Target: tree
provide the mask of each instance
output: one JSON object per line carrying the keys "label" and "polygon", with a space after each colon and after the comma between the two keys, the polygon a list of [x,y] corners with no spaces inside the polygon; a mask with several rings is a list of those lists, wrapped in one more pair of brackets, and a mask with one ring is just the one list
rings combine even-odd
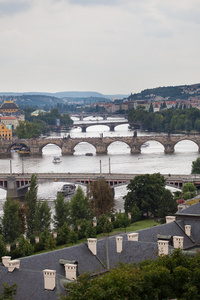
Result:
{"label": "tree", "polygon": [[2,257],[6,255],[6,246],[4,242],[3,243],[3,238],[1,234],[0,237],[0,257]]}
{"label": "tree", "polygon": [[98,222],[97,229],[98,233],[103,233],[101,232],[108,234],[113,231],[113,224],[109,221],[107,216],[103,214],[102,214],[99,219]]}
{"label": "tree", "polygon": [[51,209],[48,204],[46,200],[44,202],[38,201],[38,203],[36,205],[35,222],[35,232],[38,234],[44,231],[45,227],[48,230],[50,230],[51,220]]}
{"label": "tree", "polygon": [[45,228],[45,230],[41,233],[40,238],[40,240],[39,244],[41,245],[42,249],[45,249],[46,251],[55,249],[56,245],[56,240],[54,239],[53,238],[51,233]]}
{"label": "tree", "polygon": [[34,248],[32,244],[26,239],[25,239],[23,235],[21,235],[19,239],[19,245],[17,249],[19,253],[22,257],[28,256],[33,254],[34,250]]}
{"label": "tree", "polygon": [[72,222],[72,224],[75,224],[77,220],[81,219],[85,219],[87,220],[91,218],[91,210],[90,206],[89,197],[84,195],[84,193],[80,186],[79,185],[76,193],[72,198],[70,202],[70,215]]}
{"label": "tree", "polygon": [[177,211],[177,202],[174,198],[171,192],[167,189],[166,189],[161,196],[160,202],[158,208],[158,216],[161,218],[165,218],[165,216],[170,215],[174,215]]}
{"label": "tree", "polygon": [[200,174],[200,157],[199,157],[194,161],[192,163],[192,169],[191,173],[194,174]]}
{"label": "tree", "polygon": [[28,209],[27,204],[25,203],[21,204],[23,203],[20,203],[19,210],[18,210],[20,222],[20,232],[21,234],[25,234],[26,230],[26,217]]}
{"label": "tree", "polygon": [[25,197],[25,201],[27,205],[28,209],[27,210],[26,221],[27,219],[27,236],[30,237],[34,234],[35,228],[35,216],[36,212],[37,196],[37,192],[38,188],[37,183],[37,178],[35,174],[33,174],[31,178],[30,188]]}
{"label": "tree", "polygon": [[65,244],[69,241],[70,229],[68,225],[67,227],[66,221],[61,228],[60,227],[58,231],[57,244]]}
{"label": "tree", "polygon": [[111,189],[109,185],[105,180],[106,179],[98,179],[100,180],[90,182],[90,183],[87,188],[87,194],[89,197],[94,214],[98,217],[102,214],[106,214],[109,212],[113,212],[114,206],[115,205],[114,201],[114,197]]}
{"label": "tree", "polygon": [[136,204],[136,202],[133,208],[132,207],[131,216],[131,220],[134,224],[135,223],[140,220],[141,216],[141,212]]}
{"label": "tree", "polygon": [[14,297],[17,293],[17,285],[15,284],[9,286],[7,283],[4,283],[3,286],[3,291],[0,295],[0,300],[14,300],[14,299],[13,295]]}
{"label": "tree", "polygon": [[33,123],[25,121],[19,121],[19,124],[15,130],[15,133],[19,139],[26,138],[28,138],[39,137],[42,132],[41,128],[40,130],[40,125],[36,123]]}
{"label": "tree", "polygon": [[182,190],[183,194],[183,198],[186,200],[189,199],[194,198],[196,194],[196,190],[197,190],[194,184],[189,182],[187,184],[186,182],[183,186]]}
{"label": "tree", "polygon": [[58,229],[60,228],[64,225],[65,221],[68,225],[69,223],[69,202],[65,202],[64,199],[64,197],[61,192],[59,192],[55,201],[54,200],[55,208],[55,215],[53,216],[55,228]]}
{"label": "tree", "polygon": [[147,214],[151,213],[152,214],[156,214],[162,196],[165,190],[165,178],[159,173],[155,173],[153,174],[149,174],[134,176],[136,177],[132,180],[131,180],[127,187],[129,191],[126,196],[124,196],[125,201],[124,206],[125,210],[127,213],[131,211],[135,204],[137,205],[142,214]]}
{"label": "tree", "polygon": [[19,209],[19,202],[15,200],[14,202],[11,198],[7,198],[7,199],[3,207],[2,229],[3,233],[3,237],[5,241],[6,242],[10,243],[14,242],[14,240],[18,238],[20,234],[20,228]]}

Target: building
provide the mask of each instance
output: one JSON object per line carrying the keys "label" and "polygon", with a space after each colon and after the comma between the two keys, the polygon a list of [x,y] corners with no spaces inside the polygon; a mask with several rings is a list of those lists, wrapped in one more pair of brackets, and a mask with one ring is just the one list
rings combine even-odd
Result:
{"label": "building", "polygon": [[162,254],[167,254],[175,248],[179,248],[191,253],[198,249],[200,241],[200,202],[191,207],[176,213],[176,216],[170,216],[166,217],[166,224],[157,226],[131,233],[129,233],[98,240],[93,238],[88,239],[87,243],[80,244],[75,246],[58,250],[13,260],[8,256],[3,257],[0,266],[0,288],[5,281],[9,285],[16,283],[18,287],[17,291],[16,300],[27,299],[37,300],[56,299],[58,294],[63,292],[64,284],[78,278],[79,275],[90,271],[95,275],[105,272],[114,267],[118,262],[127,263],[133,262],[137,263],[145,259],[155,259]]}
{"label": "building", "polygon": [[0,124],[0,139],[3,140],[12,140],[12,127],[13,126],[9,125]]}
{"label": "building", "polygon": [[32,112],[31,115],[32,116],[38,116],[39,114],[43,114],[47,112],[42,109],[37,109],[37,110]]}
{"label": "building", "polygon": [[15,102],[11,100],[7,101],[3,101],[5,102],[0,106],[0,110],[3,114],[8,113],[10,114],[15,113],[18,111],[18,107],[17,104],[13,103]]}
{"label": "building", "polygon": [[1,118],[0,116],[1,123],[7,126],[7,125],[11,125],[11,126],[13,130],[16,129],[16,128],[19,124],[18,118],[13,116],[2,116]]}

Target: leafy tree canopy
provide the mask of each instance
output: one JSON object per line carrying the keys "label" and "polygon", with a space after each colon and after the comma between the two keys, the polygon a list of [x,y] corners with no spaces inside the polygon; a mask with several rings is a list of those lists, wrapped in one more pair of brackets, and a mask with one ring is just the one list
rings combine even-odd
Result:
{"label": "leafy tree canopy", "polygon": [[114,197],[111,189],[108,183],[103,178],[96,181],[94,181],[89,184],[87,188],[87,194],[89,197],[94,214],[98,217],[103,214],[106,214],[113,211],[114,207]]}
{"label": "leafy tree canopy", "polygon": [[126,196],[124,196],[125,201],[124,206],[126,213],[131,212],[135,205],[136,204],[140,211],[144,214],[152,213],[152,214],[156,215],[160,202],[165,191],[165,180],[164,176],[159,173],[153,173],[155,174],[150,174],[140,175],[136,176],[133,180],[131,180],[127,187],[129,191]]}

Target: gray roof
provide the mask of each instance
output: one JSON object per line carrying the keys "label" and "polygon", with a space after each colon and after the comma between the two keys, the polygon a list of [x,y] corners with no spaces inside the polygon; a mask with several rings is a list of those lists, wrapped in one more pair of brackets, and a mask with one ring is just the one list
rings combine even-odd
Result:
{"label": "gray roof", "polygon": [[[63,284],[66,282],[64,266],[58,262],[60,259],[78,262],[78,275],[87,272],[100,273],[105,271],[107,266],[107,259],[109,256],[109,267],[113,268],[118,262],[127,263],[133,262],[137,263],[145,259],[155,259],[158,254],[158,236],[184,236],[184,249],[189,249],[200,242],[200,221],[194,220],[192,218],[189,220],[181,220],[158,226],[154,226],[147,229],[137,231],[139,234],[138,242],[134,241],[128,241],[126,233],[120,235],[123,237],[122,252],[117,254],[116,247],[116,236],[112,236],[108,238],[99,239],[97,242],[97,256],[93,255],[85,243],[71,247],[22,258],[20,260],[20,268],[15,270],[11,273],[0,263],[0,287],[6,281],[9,285],[17,282],[18,290],[15,300],[28,299],[37,300],[56,299],[58,294],[63,292]],[[44,285],[43,270],[48,269],[56,270],[56,288],[52,291],[44,290]],[[187,224],[192,225],[192,238],[190,238],[185,234],[184,227]],[[171,245],[169,248],[173,248]]]}
{"label": "gray roof", "polygon": [[191,205],[191,206],[176,213],[176,216],[184,216],[182,215],[193,216],[191,215],[196,216],[200,216],[200,202],[197,203],[193,205]]}

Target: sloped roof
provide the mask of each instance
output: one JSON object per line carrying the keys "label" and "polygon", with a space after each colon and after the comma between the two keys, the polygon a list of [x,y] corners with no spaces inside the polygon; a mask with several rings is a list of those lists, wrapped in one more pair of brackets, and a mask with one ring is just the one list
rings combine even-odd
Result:
{"label": "sloped roof", "polygon": [[1,106],[0,109],[18,109],[17,103],[16,105],[13,101],[6,101],[8,102],[4,102]]}
{"label": "sloped roof", "polygon": [[200,216],[200,202],[197,203],[193,205],[191,205],[191,206],[176,213],[176,216]]}
{"label": "sloped roof", "polygon": [[[0,286],[2,287],[3,283],[6,282],[10,285],[16,283],[18,287],[17,290],[17,294],[15,297],[16,300],[26,299],[37,300],[39,299],[46,300],[46,299],[51,300],[57,299],[57,294],[63,292],[63,284],[66,280],[65,279],[65,271],[64,266],[59,263],[59,259],[72,260],[78,261],[78,270],[79,274],[91,271],[98,273],[104,271],[104,269],[98,260],[91,252],[88,248],[86,244],[81,244],[73,247],[66,248],[59,250],[44,253],[23,258],[20,259],[20,268],[15,270],[11,273],[8,272],[7,268],[0,264]],[[44,290],[44,283],[43,270],[48,269],[56,270],[56,288],[52,291]]]}
{"label": "sloped roof", "polygon": [[[126,233],[119,235],[123,237],[122,250],[121,254],[116,252],[116,236],[100,239],[97,242],[97,256],[93,255],[86,243],[67,248],[62,249],[31,256],[20,259],[20,268],[15,270],[10,274],[2,264],[0,264],[0,287],[6,281],[9,285],[17,283],[18,289],[15,300],[28,299],[36,300],[41,299],[45,300],[47,299],[52,300],[56,299],[58,294],[63,292],[63,284],[66,282],[64,266],[58,262],[60,259],[72,261],[73,260],[78,261],[78,275],[82,274],[86,272],[99,273],[106,271],[107,263],[107,257],[109,257],[109,267],[113,268],[118,262],[127,263],[133,262],[137,263],[146,259],[155,259],[158,255],[158,247],[157,243],[158,239],[158,235],[168,236],[183,236],[184,238],[183,249],[189,249],[200,242],[200,221],[196,221],[191,219],[192,220],[181,220],[158,226],[154,226],[147,229],[137,231],[139,234],[138,242],[134,241],[128,241]],[[44,290],[44,285],[43,270],[48,269],[56,270],[56,288],[52,291]],[[187,223],[192,225],[192,238],[188,237],[185,233],[184,227]],[[169,246],[169,250],[174,247]]]}

